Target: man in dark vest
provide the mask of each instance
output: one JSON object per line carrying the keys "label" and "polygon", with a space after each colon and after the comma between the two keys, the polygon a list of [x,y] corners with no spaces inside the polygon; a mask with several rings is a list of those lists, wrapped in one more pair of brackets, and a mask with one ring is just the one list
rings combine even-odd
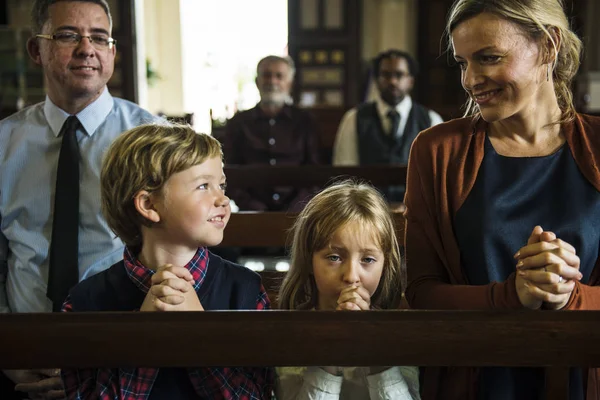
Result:
{"label": "man in dark vest", "polygon": [[[333,154],[333,164],[343,166],[383,164],[407,164],[411,144],[419,132],[443,121],[439,114],[413,101],[410,95],[418,69],[416,61],[407,53],[399,50],[391,49],[378,55],[373,62],[373,71],[378,92],[374,101],[364,103],[348,111],[341,120],[336,137]],[[390,188],[386,194],[389,201],[398,202],[403,200],[404,188]]]}

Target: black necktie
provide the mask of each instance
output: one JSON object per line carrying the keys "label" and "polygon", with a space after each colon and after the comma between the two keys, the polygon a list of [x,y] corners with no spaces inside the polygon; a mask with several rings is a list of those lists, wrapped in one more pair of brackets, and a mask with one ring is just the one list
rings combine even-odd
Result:
{"label": "black necktie", "polygon": [[400,116],[398,112],[394,110],[390,110],[387,115],[390,120],[391,124],[391,128],[390,133],[391,138],[394,139],[397,137],[400,120]]}
{"label": "black necktie", "polygon": [[54,211],[50,249],[49,274],[47,296],[53,303],[53,312],[59,311],[70,290],[79,280],[78,257],[79,202],[79,162],[80,156],[76,132],[80,121],[74,116],[70,116],[66,121],[61,129],[62,139],[57,171]]}

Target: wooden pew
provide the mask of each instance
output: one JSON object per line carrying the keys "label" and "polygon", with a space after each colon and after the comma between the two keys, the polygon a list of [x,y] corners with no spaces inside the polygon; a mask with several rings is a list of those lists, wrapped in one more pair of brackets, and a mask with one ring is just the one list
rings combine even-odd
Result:
{"label": "wooden pew", "polygon": [[324,187],[336,180],[344,178],[355,177],[371,183],[376,186],[384,186],[406,184],[407,167],[402,165],[382,165],[347,167],[337,167],[326,165],[282,166],[256,165],[226,165],[224,171],[227,178],[228,186],[234,188],[261,187],[287,186],[300,187]]}
{"label": "wooden pew", "polygon": [[[288,243],[288,235],[297,215],[296,213],[276,212],[240,212],[238,213],[232,213],[229,223],[225,229],[223,242],[218,246],[229,247],[285,247]],[[394,213],[397,234],[400,241],[404,241],[404,218],[402,214],[398,213]]]}
{"label": "wooden pew", "polygon": [[[568,399],[567,366],[600,366],[600,312],[434,311],[324,312],[273,312],[232,311],[225,312],[153,313],[116,313],[0,314],[0,338],[9,345],[0,347],[0,365],[1,369],[118,366],[126,367],[145,366],[178,367],[207,366],[273,366],[338,365],[345,366],[370,365],[469,366],[530,366],[549,367],[546,383],[547,399]],[[172,346],[157,346],[157,343],[169,343],[179,331],[195,340],[186,341],[185,351],[173,351]],[[363,339],[357,343],[357,331]]]}

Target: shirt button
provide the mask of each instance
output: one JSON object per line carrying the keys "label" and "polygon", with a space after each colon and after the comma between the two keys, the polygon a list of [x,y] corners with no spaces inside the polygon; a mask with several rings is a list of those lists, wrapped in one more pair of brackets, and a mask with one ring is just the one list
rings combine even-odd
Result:
{"label": "shirt button", "polygon": [[274,201],[278,201],[280,199],[280,195],[278,193],[274,193],[272,197]]}
{"label": "shirt button", "polygon": [[276,141],[275,140],[274,138],[270,138],[268,142],[270,146],[271,145],[274,145]]}
{"label": "shirt button", "polygon": [[270,120],[269,118],[269,125],[273,126],[274,124],[275,126],[275,122],[276,122],[272,117]]}
{"label": "shirt button", "polygon": [[276,159],[270,159],[269,163],[273,166],[276,165]]}

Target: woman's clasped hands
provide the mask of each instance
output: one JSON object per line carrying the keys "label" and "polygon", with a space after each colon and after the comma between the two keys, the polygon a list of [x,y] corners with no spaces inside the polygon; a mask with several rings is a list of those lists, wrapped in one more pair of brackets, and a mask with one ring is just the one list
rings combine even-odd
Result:
{"label": "woman's clasped hands", "polygon": [[582,275],[579,270],[580,260],[573,246],[556,237],[553,232],[545,231],[540,226],[536,226],[533,230],[526,245],[519,250],[514,256],[517,261],[516,270],[516,288],[519,299],[524,307],[531,309],[543,309],[559,310],[565,307],[569,301],[577,281],[582,280]]}

